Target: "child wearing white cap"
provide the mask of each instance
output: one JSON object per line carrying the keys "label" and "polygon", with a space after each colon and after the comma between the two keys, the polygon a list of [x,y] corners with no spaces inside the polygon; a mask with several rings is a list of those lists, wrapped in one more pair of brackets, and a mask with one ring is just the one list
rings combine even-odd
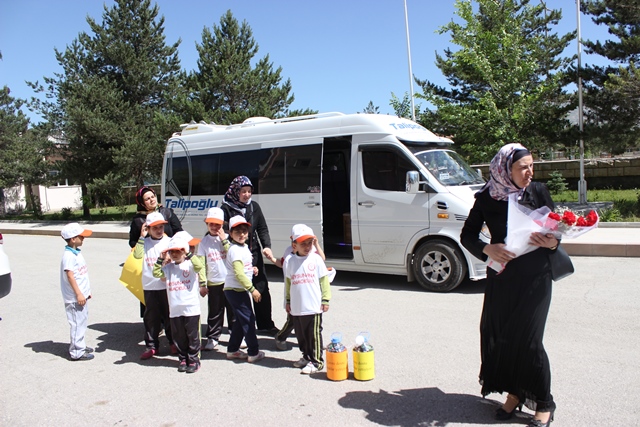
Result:
{"label": "child wearing white cap", "polygon": [[88,323],[88,301],[91,297],[91,292],[87,266],[83,256],[80,251],[84,238],[91,235],[93,231],[82,228],[78,223],[65,224],[61,231],[61,235],[67,244],[64,251],[60,267],[60,275],[61,289],[67,317],[70,327],[70,343],[69,352],[72,360],[90,360],[94,358],[93,349],[85,345],[85,335]]}
{"label": "child wearing white cap", "polygon": [[169,304],[171,329],[174,343],[178,351],[179,363],[178,372],[196,373],[200,366],[199,354],[201,347],[199,335],[200,319],[199,282],[199,272],[204,269],[204,264],[199,257],[194,257],[189,250],[189,242],[178,237],[174,236],[170,241],[167,249],[161,253],[154,265],[153,272],[154,277],[166,279],[166,290]]}
{"label": "child wearing white cap", "polygon": [[297,367],[302,368],[301,373],[310,374],[317,372],[323,368],[324,364],[323,356],[322,327],[322,313],[329,310],[329,302],[331,295],[329,273],[321,257],[316,253],[312,252],[313,242],[316,237],[308,226],[302,226],[293,230],[292,243],[294,254],[288,258],[284,271],[285,277],[286,311],[291,314],[299,347],[303,354],[303,358],[293,364]]}
{"label": "child wearing white cap", "polygon": [[[292,316],[288,312],[285,323],[275,336],[275,342],[277,350],[288,350],[288,348],[286,340],[294,329]],[[283,275],[286,264],[289,257],[294,254],[293,248],[292,244],[286,248],[282,257],[278,260],[276,260],[275,265],[283,269]],[[312,252],[316,253],[321,257],[323,261],[326,259],[324,252],[320,246],[317,237],[313,241]],[[308,227],[304,224],[295,224],[292,228],[290,237],[293,243],[292,236],[302,227]],[[286,298],[283,304],[286,310]]]}
{"label": "child wearing white cap", "polygon": [[[229,219],[229,233],[231,241],[231,245],[228,251],[226,260],[227,274],[224,287],[225,297],[233,309],[235,320],[232,325],[232,330],[227,349],[227,359],[247,359],[251,364],[265,358],[264,352],[260,351],[256,333],[255,315],[251,305],[250,293],[254,301],[258,303],[261,299],[261,293],[252,285],[252,277],[258,273],[257,268],[252,265],[252,254],[246,244],[251,225],[242,216],[238,215]],[[239,349],[244,336],[247,346],[247,354]]]}
{"label": "child wearing white cap", "polygon": [[142,274],[142,282],[145,302],[143,320],[145,331],[144,337],[146,348],[139,358],[143,360],[149,359],[158,353],[160,347],[159,335],[164,323],[166,336],[174,353],[178,350],[174,347],[170,325],[169,308],[165,282],[153,275],[153,267],[161,253],[167,249],[170,239],[164,233],[164,226],[168,223],[159,211],[148,214],[141,229],[141,234],[133,252],[134,259],[143,259]]}
{"label": "child wearing white cap", "polygon": [[202,239],[198,248],[197,255],[203,257],[205,261],[207,273],[206,285],[200,288],[200,295],[208,298],[208,309],[206,339],[204,350],[210,351],[217,347],[221,335],[226,309],[228,330],[231,331],[233,320],[233,312],[224,295],[224,284],[227,273],[225,262],[230,243],[222,227],[224,220],[224,212],[219,207],[213,207],[208,210],[205,221],[208,231]]}

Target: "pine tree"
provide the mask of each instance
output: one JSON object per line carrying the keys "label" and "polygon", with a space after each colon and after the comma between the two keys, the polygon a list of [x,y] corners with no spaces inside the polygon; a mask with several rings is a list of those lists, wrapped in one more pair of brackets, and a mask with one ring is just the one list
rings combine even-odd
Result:
{"label": "pine tree", "polygon": [[541,150],[555,143],[569,143],[567,113],[572,107],[570,100],[563,88],[567,83],[567,71],[571,59],[560,56],[576,33],[571,33],[561,36],[549,29],[562,18],[559,10],[546,10],[544,4],[530,5],[528,0],[478,0],[476,13],[473,0],[456,0],[456,13],[464,23],[452,21],[440,28],[439,32],[450,34],[452,42],[460,47],[456,50],[446,49],[443,56],[437,54],[435,62],[447,79],[449,87],[438,86],[426,80],[416,79],[425,94],[417,94],[433,104],[438,110],[426,110],[420,117],[421,124],[437,133],[452,136],[464,153],[474,162],[489,160],[502,144],[518,141],[532,150]]}
{"label": "pine tree", "polygon": [[613,65],[603,66],[587,66],[583,71],[585,82],[585,112],[587,119],[586,132],[593,142],[603,149],[621,153],[627,147],[637,146],[640,141],[638,130],[640,126],[640,72],[637,67],[640,60],[640,0],[591,0],[583,4],[583,11],[592,17],[594,23],[606,26],[613,39],[604,41],[583,40],[586,52],[600,55],[611,61]]}
{"label": "pine tree", "polygon": [[187,111],[192,115],[191,119],[198,121],[203,119],[222,124],[240,123],[248,117],[263,116],[272,118],[280,116],[286,112],[294,97],[291,93],[291,83],[289,79],[282,82],[282,67],[274,68],[267,55],[257,61],[252,68],[251,62],[259,50],[250,27],[245,20],[240,25],[229,10],[221,17],[219,26],[214,25],[212,29],[205,27],[202,33],[202,42],[196,46],[199,53],[198,69],[189,76],[190,97],[191,103]]}
{"label": "pine tree", "polygon": [[32,106],[43,115],[53,130],[61,132],[69,142],[62,171],[65,176],[80,184],[82,189],[84,215],[89,216],[88,186],[95,180],[101,180],[111,172],[119,178],[119,182],[130,182],[139,185],[147,178],[157,179],[160,174],[165,141],[179,123],[179,119],[171,114],[172,100],[178,90],[180,67],[177,50],[180,41],[170,46],[165,45],[164,18],[158,18],[158,6],[150,6],[150,0],[117,0],[111,9],[105,6],[101,25],[89,17],[88,21],[92,34],[82,33],[63,51],[55,50],[56,58],[64,71],[52,77],[45,77],[46,89],[36,83],[31,84],[38,91],[47,93],[49,100],[42,102],[34,99]]}

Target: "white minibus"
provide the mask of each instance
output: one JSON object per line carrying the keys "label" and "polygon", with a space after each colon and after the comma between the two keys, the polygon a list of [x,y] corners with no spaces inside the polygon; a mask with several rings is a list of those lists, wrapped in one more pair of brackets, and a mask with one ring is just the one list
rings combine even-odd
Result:
{"label": "white minibus", "polygon": [[164,160],[162,186],[163,203],[180,217],[184,228],[195,236],[205,235],[206,229],[204,221],[208,208],[221,205],[228,186],[236,176],[244,175],[250,178],[254,186],[253,199],[260,204],[269,227],[273,252],[278,258],[290,243],[290,230],[295,223],[305,223],[314,230],[327,258],[326,264],[339,270],[402,275],[431,291],[448,291],[458,286],[465,277],[475,280],[485,277],[486,264],[474,257],[460,245],[459,234],[473,202],[473,194],[485,184],[483,178],[451,149],[452,140],[439,137],[415,122],[389,115],[326,113],[282,119],[252,118],[240,124],[226,126],[202,123],[185,125],[168,140]]}

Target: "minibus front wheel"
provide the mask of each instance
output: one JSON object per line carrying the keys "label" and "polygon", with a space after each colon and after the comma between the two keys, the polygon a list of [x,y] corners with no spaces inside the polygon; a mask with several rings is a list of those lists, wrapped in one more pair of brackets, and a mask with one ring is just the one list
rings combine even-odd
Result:
{"label": "minibus front wheel", "polygon": [[447,292],[457,287],[462,281],[466,273],[466,265],[462,254],[459,249],[448,242],[443,240],[436,239],[423,242],[415,252],[412,266],[414,275],[421,286],[427,290],[437,292]]}

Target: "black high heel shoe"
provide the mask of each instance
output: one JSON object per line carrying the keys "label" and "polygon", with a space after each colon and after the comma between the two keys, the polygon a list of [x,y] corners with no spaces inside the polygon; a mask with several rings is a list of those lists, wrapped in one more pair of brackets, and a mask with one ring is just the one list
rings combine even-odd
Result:
{"label": "black high heel shoe", "polygon": [[555,412],[551,411],[550,416],[547,422],[543,423],[542,421],[536,419],[532,419],[530,423],[529,422],[528,427],[549,427],[551,423],[554,419],[554,413]]}
{"label": "black high heel shoe", "polygon": [[505,411],[502,407],[497,409],[495,415],[495,419],[501,421],[505,421],[511,419],[517,410],[521,412],[523,404],[519,403],[513,408],[514,409],[510,412]]}

